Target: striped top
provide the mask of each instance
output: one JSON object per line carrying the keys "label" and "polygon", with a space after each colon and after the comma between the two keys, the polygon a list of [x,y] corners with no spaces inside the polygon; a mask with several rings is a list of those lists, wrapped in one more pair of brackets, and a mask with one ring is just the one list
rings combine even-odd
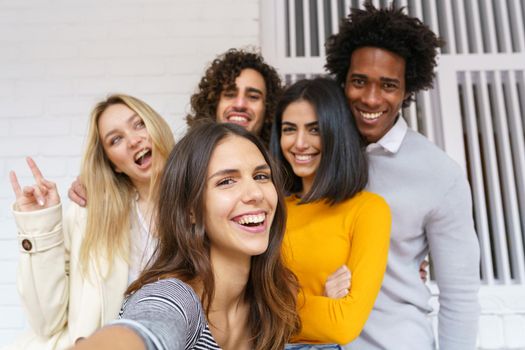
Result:
{"label": "striped top", "polygon": [[191,287],[185,283],[175,278],[169,278],[145,285],[126,299],[120,312],[119,319],[110,324],[115,325],[122,325],[130,328],[142,338],[148,350],[180,350],[193,349],[198,350],[202,349],[221,350],[212,336],[199,299]]}

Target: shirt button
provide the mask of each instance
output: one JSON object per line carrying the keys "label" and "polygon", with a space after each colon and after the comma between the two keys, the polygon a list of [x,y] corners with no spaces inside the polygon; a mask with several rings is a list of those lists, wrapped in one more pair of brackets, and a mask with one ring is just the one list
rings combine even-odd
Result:
{"label": "shirt button", "polygon": [[30,240],[26,239],[25,238],[22,242],[22,246],[24,250],[29,251],[31,251],[32,247],[32,244]]}

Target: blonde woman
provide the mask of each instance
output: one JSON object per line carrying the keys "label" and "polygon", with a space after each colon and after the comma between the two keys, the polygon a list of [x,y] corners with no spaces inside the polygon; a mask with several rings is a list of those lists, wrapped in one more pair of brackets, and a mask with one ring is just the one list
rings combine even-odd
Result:
{"label": "blonde woman", "polygon": [[37,184],[21,188],[14,172],[9,175],[16,198],[13,211],[18,229],[21,249],[17,279],[18,290],[31,328],[31,335],[22,337],[13,347],[17,349],[63,349],[72,345],[79,339],[85,337],[117,316],[127,287],[141,272],[153,251],[154,239],[150,220],[154,193],[161,171],[174,144],[173,136],[167,123],[147,104],[133,97],[124,95],[112,95],[95,106],[91,116],[85,151],[82,163],[81,180],[85,185],[90,200],[86,209],[72,204],[64,218],[55,184],[45,179],[32,159],[28,157],[28,163]]}

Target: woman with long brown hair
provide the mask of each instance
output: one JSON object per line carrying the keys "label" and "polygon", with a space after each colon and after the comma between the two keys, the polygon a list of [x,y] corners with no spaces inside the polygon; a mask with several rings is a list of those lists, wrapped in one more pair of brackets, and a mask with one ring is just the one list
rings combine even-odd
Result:
{"label": "woman with long brown hair", "polygon": [[293,275],[283,264],[280,253],[285,223],[284,201],[280,189],[279,176],[264,147],[256,137],[238,126],[211,122],[196,126],[176,145],[169,158],[161,181],[157,214],[158,245],[154,261],[131,286],[119,320],[97,332],[90,338],[77,344],[77,349],[220,349],[251,349],[262,350],[283,349],[290,336],[298,331],[300,322],[295,310],[296,281]]}

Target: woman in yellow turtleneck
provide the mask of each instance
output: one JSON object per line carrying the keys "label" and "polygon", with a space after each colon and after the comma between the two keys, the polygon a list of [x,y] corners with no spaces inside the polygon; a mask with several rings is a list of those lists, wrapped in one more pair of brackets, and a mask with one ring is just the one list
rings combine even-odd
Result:
{"label": "woman in yellow turtleneck", "polygon": [[[287,199],[288,217],[286,233],[282,248],[287,264],[297,276],[301,287],[298,302],[303,331],[296,335],[287,349],[342,349],[338,344],[346,344],[358,336],[366,321],[379,291],[386,267],[391,221],[390,208],[379,195],[364,191],[368,178],[368,169],[361,139],[349,110],[341,88],[333,81],[325,78],[298,81],[286,90],[278,105],[272,131],[271,150],[284,167],[288,176],[286,188],[289,195]],[[337,280],[347,268],[352,274],[351,286],[346,282],[334,293],[327,293],[325,286],[328,278]]]}

